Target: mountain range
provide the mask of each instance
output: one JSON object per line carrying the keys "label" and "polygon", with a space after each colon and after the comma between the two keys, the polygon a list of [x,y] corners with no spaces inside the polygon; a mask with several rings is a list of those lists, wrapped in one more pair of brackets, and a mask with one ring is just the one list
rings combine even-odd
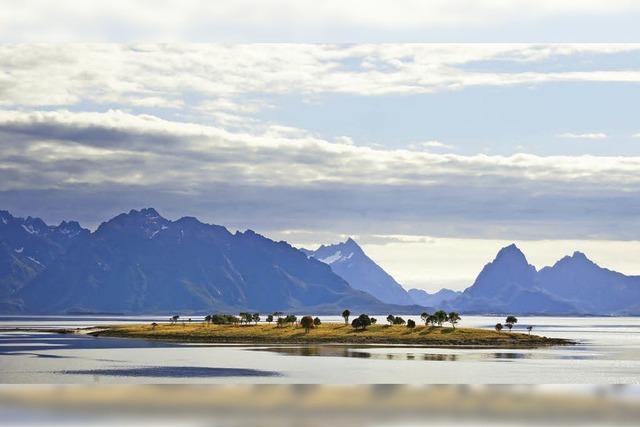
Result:
{"label": "mountain range", "polygon": [[455,310],[463,313],[617,315],[640,315],[640,276],[629,276],[600,267],[580,252],[564,257],[553,265],[537,270],[515,244],[502,248],[493,260],[484,267],[472,285],[462,292],[444,289],[433,294],[417,289],[406,290],[368,256],[353,239],[313,250],[297,249],[284,241],[276,242],[250,230],[232,233],[222,226],[203,223],[190,216],[173,221],[164,218],[152,207],[121,214],[103,223],[93,233],[74,221],[64,221],[58,225],[48,225],[38,217],[16,218],[6,211],[0,211],[0,313],[50,314],[75,312],[98,313],[207,313],[215,311],[234,312],[239,310],[305,312],[336,314],[347,308],[355,312],[413,314],[435,309]]}
{"label": "mountain range", "polygon": [[524,254],[516,245],[512,244],[500,250],[494,260],[484,267],[472,285],[456,298],[445,303],[447,308],[467,313],[515,313],[526,314],[633,315],[640,315],[640,276],[628,276],[600,267],[580,252],[564,257],[553,265],[537,271],[535,267],[529,264]]}
{"label": "mountain range", "polygon": [[56,227],[46,225],[42,220],[30,218],[23,220],[3,211],[0,229],[3,263],[0,273],[3,287],[2,310],[6,312],[47,313],[87,312],[96,313],[149,313],[182,312],[205,313],[215,311],[253,310],[262,312],[308,310],[318,313],[338,313],[348,307],[355,311],[395,311],[406,312],[421,308],[416,306],[394,306],[383,303],[367,293],[354,289],[327,265],[306,255],[285,242],[275,242],[250,230],[232,233],[222,226],[205,224],[192,217],[184,217],[172,222],[151,208],[121,214],[103,223],[92,233],[75,223],[63,223]]}
{"label": "mountain range", "polygon": [[592,315],[640,315],[640,276],[628,276],[600,267],[580,252],[564,257],[552,266],[538,270],[528,262],[521,250],[514,244],[502,248],[493,260],[484,267],[472,285],[462,292],[444,289],[432,294],[420,289],[406,290],[363,252],[362,248],[350,237],[346,242],[327,246],[323,245],[314,251],[303,249],[306,254],[330,265],[334,272],[344,278],[355,288],[369,293],[384,302],[403,304],[413,303],[425,307],[432,307],[468,313],[485,314],[494,313]]}

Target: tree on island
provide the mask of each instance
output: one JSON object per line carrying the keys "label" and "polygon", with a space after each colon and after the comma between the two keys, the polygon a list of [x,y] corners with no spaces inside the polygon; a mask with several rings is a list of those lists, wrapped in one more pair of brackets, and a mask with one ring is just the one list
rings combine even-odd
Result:
{"label": "tree on island", "polygon": [[390,325],[393,325],[394,323],[395,317],[391,314],[386,317],[387,323],[388,321]]}
{"label": "tree on island", "polygon": [[501,323],[497,323],[495,326],[495,330],[498,332],[501,332],[503,328],[503,325]]}
{"label": "tree on island", "polygon": [[426,322],[426,325],[430,324],[435,327],[436,319],[435,315],[429,315]]}
{"label": "tree on island", "polygon": [[204,317],[204,321],[206,324],[210,324],[212,319],[212,316],[209,314]]}
{"label": "tree on island", "polygon": [[294,315],[287,315],[285,318],[285,323],[290,324],[296,324],[297,322],[297,317]]}
{"label": "tree on island", "polygon": [[321,325],[321,319],[319,317],[315,317],[313,320],[314,326],[317,327]]}
{"label": "tree on island", "polygon": [[373,317],[370,317],[370,320],[372,325],[377,323],[377,318]]}
{"label": "tree on island", "polygon": [[354,319],[353,320],[351,324],[354,329],[359,329],[366,330],[367,327],[371,325],[371,320],[369,316],[365,314],[361,314],[360,316]]}
{"label": "tree on island", "polygon": [[420,317],[421,317],[422,321],[425,322],[425,326],[427,326],[428,322],[430,316],[429,313],[425,312],[423,312]]}
{"label": "tree on island", "polygon": [[435,313],[434,314],[435,319],[439,326],[441,327],[443,323],[447,321],[448,320],[448,316],[446,312],[442,310],[440,310]]}
{"label": "tree on island", "polygon": [[151,325],[152,329],[154,329],[159,325],[155,322],[152,322]]}
{"label": "tree on island", "polygon": [[251,321],[251,314],[246,312],[240,312],[239,315],[241,325],[243,323],[247,323]]}
{"label": "tree on island", "polygon": [[271,314],[269,314],[270,315],[267,315],[266,320],[270,325],[273,322],[274,318],[275,317]]}
{"label": "tree on island", "polygon": [[301,326],[305,329],[305,333],[308,333],[310,329],[314,327],[314,319],[310,316],[304,316],[300,321]]}
{"label": "tree on island", "polygon": [[345,324],[346,325],[348,324],[350,315],[351,314],[349,310],[347,309],[345,309],[342,313],[342,317],[344,318]]}
{"label": "tree on island", "polygon": [[517,318],[514,316],[511,315],[506,317],[505,323],[510,332],[511,332],[512,327],[518,322]]}
{"label": "tree on island", "polygon": [[180,317],[179,315],[175,315],[170,318],[171,325],[172,324],[176,324]]}
{"label": "tree on island", "polygon": [[252,315],[252,319],[255,324],[258,325],[256,324],[260,321],[260,317],[259,313],[253,313]]}
{"label": "tree on island", "polygon": [[459,313],[455,312],[450,312],[448,315],[448,321],[451,323],[453,328],[455,329],[455,325],[461,320]]}
{"label": "tree on island", "polygon": [[403,317],[398,316],[394,317],[393,323],[396,325],[403,325],[407,322],[402,318]]}
{"label": "tree on island", "polygon": [[527,327],[528,333],[530,335],[533,328],[534,327],[530,325],[530,326]]}
{"label": "tree on island", "polygon": [[408,322],[407,323],[406,326],[407,328],[412,329],[416,327],[416,324],[414,320],[410,319],[406,321]]}

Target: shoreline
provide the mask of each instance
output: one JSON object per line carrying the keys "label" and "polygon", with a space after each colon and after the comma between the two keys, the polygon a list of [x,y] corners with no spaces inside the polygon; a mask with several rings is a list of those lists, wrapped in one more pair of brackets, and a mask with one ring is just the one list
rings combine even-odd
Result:
{"label": "shoreline", "polygon": [[324,344],[329,345],[405,345],[429,347],[478,348],[532,348],[562,345],[575,345],[576,341],[560,338],[551,338],[514,332],[496,332],[492,330],[475,328],[426,327],[421,326],[411,329],[401,326],[374,325],[364,330],[355,330],[350,326],[339,324],[324,324],[305,333],[304,328],[292,326],[280,327],[266,324],[234,326],[230,325],[210,325],[199,323],[193,323],[186,325],[176,325],[162,324],[154,328],[149,325],[122,325],[72,330],[53,330],[48,332],[81,334],[99,337],[147,339],[179,343],[186,343],[256,345]]}

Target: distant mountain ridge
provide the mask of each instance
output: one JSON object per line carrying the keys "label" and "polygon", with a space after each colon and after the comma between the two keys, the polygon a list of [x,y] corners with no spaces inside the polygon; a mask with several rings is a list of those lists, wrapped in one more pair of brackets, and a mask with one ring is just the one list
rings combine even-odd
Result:
{"label": "distant mountain ridge", "polygon": [[408,292],[372,260],[352,238],[337,245],[322,246],[315,251],[299,250],[284,242],[275,242],[250,230],[232,233],[222,226],[203,223],[190,216],[173,221],[164,218],[151,208],[121,214],[101,224],[93,234],[73,220],[50,226],[37,217],[20,218],[0,210],[0,313],[142,313],[234,311],[242,310],[329,313],[335,314],[346,308],[353,312],[415,314],[431,308],[481,314],[500,313],[519,314],[640,315],[640,276],[628,276],[599,266],[578,251],[538,271],[515,244],[501,248],[493,261],[485,265],[472,285],[462,292],[442,290],[434,294],[415,289]]}
{"label": "distant mountain ridge", "polygon": [[358,244],[351,237],[344,242],[331,245],[323,245],[315,250],[300,249],[309,256],[329,265],[335,273],[346,280],[354,288],[369,293],[381,301],[392,304],[407,305],[417,304],[397,281],[370,258],[366,254]]}
{"label": "distant mountain ridge", "polygon": [[[225,227],[203,223],[192,217],[185,217],[172,221],[162,217],[155,209],[147,208],[123,213],[101,224],[95,232],[81,231],[73,243],[59,249],[43,267],[26,277],[3,307],[4,311],[20,310],[29,313],[101,312],[128,313],[198,312],[252,310],[263,312],[304,310],[311,309],[335,313],[345,308],[367,311],[378,309],[384,311],[403,309],[385,304],[370,295],[353,289],[326,264],[309,258],[286,242],[275,242],[252,231],[230,233]],[[38,235],[53,229],[40,220],[33,222]],[[7,240],[5,234],[0,234],[3,243]]]}
{"label": "distant mountain ridge", "polygon": [[538,271],[528,263],[523,253],[516,245],[512,244],[500,250],[494,260],[485,266],[472,285],[456,298],[448,302],[448,307],[467,313],[510,313],[533,314],[582,314],[605,315],[640,314],[638,307],[640,300],[640,276],[627,276],[598,266],[580,252],[575,252],[573,256],[565,257],[550,267],[546,267]]}
{"label": "distant mountain ridge", "polygon": [[459,296],[462,292],[443,288],[434,293],[429,293],[422,289],[413,288],[408,290],[408,293],[412,300],[417,304],[429,307],[439,307],[449,301],[454,299]]}

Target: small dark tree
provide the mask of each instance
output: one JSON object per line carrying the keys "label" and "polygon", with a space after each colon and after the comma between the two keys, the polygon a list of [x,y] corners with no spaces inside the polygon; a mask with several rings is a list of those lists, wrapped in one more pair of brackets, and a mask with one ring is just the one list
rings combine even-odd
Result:
{"label": "small dark tree", "polygon": [[371,319],[368,315],[364,314],[361,314],[359,317],[362,329],[364,330],[365,329],[372,324]]}
{"label": "small dark tree", "polygon": [[395,317],[391,314],[386,317],[387,323],[388,321],[390,325],[393,325],[394,323]]}
{"label": "small dark tree", "polygon": [[402,317],[398,316],[397,315],[394,319],[393,323],[396,325],[404,325],[406,322]]}
{"label": "small dark tree", "polygon": [[296,324],[297,322],[297,317],[294,315],[287,315],[285,319],[285,323],[290,324]]}
{"label": "small dark tree", "polygon": [[511,315],[506,317],[505,323],[510,332],[512,328],[518,321],[517,318],[514,316]]}
{"label": "small dark tree", "polygon": [[171,317],[170,320],[172,324],[176,324],[180,317],[179,315],[175,315]]}
{"label": "small dark tree", "polygon": [[426,322],[427,326],[429,323],[433,326],[435,326],[436,321],[436,317],[433,315],[429,315]]}
{"label": "small dark tree", "polygon": [[461,319],[459,313],[455,312],[450,312],[448,315],[448,320],[452,325],[452,326],[455,330],[455,326]]}
{"label": "small dark tree", "polygon": [[416,327],[416,324],[414,320],[410,319],[408,319],[407,322],[406,327],[412,329]]}
{"label": "small dark tree", "polygon": [[501,332],[503,328],[503,325],[501,323],[497,323],[495,326],[495,330],[498,332]]}
{"label": "small dark tree", "polygon": [[347,309],[345,309],[342,313],[342,317],[344,318],[345,324],[345,325],[348,324],[350,315],[351,314],[349,310]]}
{"label": "small dark tree", "polygon": [[506,323],[505,325],[509,330],[510,333],[513,327],[513,324],[511,323]]}
{"label": "small dark tree", "polygon": [[377,322],[377,318],[373,317],[371,317],[370,320],[372,325],[376,324]]}
{"label": "small dark tree", "polygon": [[434,314],[435,319],[439,326],[441,327],[443,323],[447,321],[448,320],[448,316],[446,312],[442,310],[440,310],[435,313]]}
{"label": "small dark tree", "polygon": [[321,319],[319,317],[315,317],[313,320],[313,323],[315,327],[317,327],[321,325]]}
{"label": "small dark tree", "polygon": [[314,319],[310,316],[305,316],[300,319],[301,326],[305,329],[305,333],[308,333],[310,329],[314,327]]}
{"label": "small dark tree", "polygon": [[257,324],[260,320],[260,316],[259,313],[253,313],[251,317],[252,317],[252,321],[257,325]]}
{"label": "small dark tree", "polygon": [[533,328],[534,327],[530,325],[530,326],[527,327],[528,333],[530,335]]}
{"label": "small dark tree", "polygon": [[429,314],[427,312],[423,312],[420,317],[425,323],[425,327],[427,324],[427,322],[429,318]]}
{"label": "small dark tree", "polygon": [[274,318],[275,317],[271,314],[269,314],[270,315],[267,315],[266,320],[270,325],[273,322]]}
{"label": "small dark tree", "polygon": [[159,325],[155,322],[152,322],[151,325],[152,329],[154,329]]}
{"label": "small dark tree", "polygon": [[351,322],[351,326],[356,330],[361,328],[362,326],[362,322],[361,324],[360,318],[356,318]]}
{"label": "small dark tree", "polygon": [[208,315],[204,317],[204,321],[205,323],[210,324],[212,319],[212,316],[210,315]]}

